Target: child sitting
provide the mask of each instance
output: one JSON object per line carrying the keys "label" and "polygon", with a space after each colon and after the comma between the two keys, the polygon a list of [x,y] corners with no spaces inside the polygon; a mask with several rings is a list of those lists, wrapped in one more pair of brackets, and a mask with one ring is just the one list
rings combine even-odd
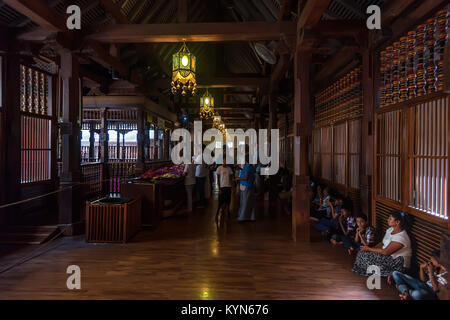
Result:
{"label": "child sitting", "polygon": [[357,226],[356,233],[354,237],[343,237],[343,242],[345,247],[348,251],[348,254],[351,255],[354,251],[358,252],[361,245],[362,246],[369,246],[369,247],[373,245],[375,241],[375,229],[367,224],[367,216],[361,215],[356,218],[356,222]]}
{"label": "child sitting", "polygon": [[344,209],[344,206],[341,210],[341,214],[339,216],[338,221],[339,223],[338,232],[332,235],[330,242],[334,245],[338,244],[342,244],[345,237],[353,237],[355,236],[356,228],[356,222],[349,209],[345,207]]}
{"label": "child sitting", "polygon": [[329,204],[331,201],[331,197],[329,193],[329,189],[328,187],[323,190],[323,194],[321,199],[320,197],[320,204],[318,208],[313,210],[312,209],[311,216],[318,220],[324,217],[331,217],[331,207],[330,209]]}
{"label": "child sitting", "polygon": [[440,297],[438,295],[442,288],[443,289],[447,287],[448,281],[447,277],[448,273],[444,266],[440,262],[440,251],[434,251],[430,259],[430,260],[420,265],[420,279],[414,278],[406,274],[396,271],[394,271],[388,279],[388,284],[391,284],[393,279],[400,294],[399,295],[402,300],[436,300]]}
{"label": "child sitting", "polygon": [[329,200],[327,204],[330,209],[331,216],[322,218],[315,226],[317,230],[321,231],[323,236],[326,236],[330,234],[334,231],[338,229],[339,225],[339,216],[343,202],[342,199],[336,199],[332,204]]}

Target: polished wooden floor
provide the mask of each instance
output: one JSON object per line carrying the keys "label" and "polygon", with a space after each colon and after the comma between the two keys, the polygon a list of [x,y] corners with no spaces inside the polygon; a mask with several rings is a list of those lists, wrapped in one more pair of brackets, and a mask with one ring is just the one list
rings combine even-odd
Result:
{"label": "polished wooden floor", "polygon": [[[346,255],[342,247],[334,247],[318,239],[310,243],[294,243],[290,237],[290,217],[280,212],[278,205],[260,201],[258,222],[239,223],[231,220],[226,229],[217,230],[214,221],[214,211],[218,201],[212,200],[208,208],[196,212],[190,216],[179,216],[166,219],[156,231],[141,231],[129,244],[87,244],[82,237],[64,238],[43,247],[0,247],[0,270],[36,253],[40,255],[0,274],[0,299],[7,299],[308,299],[397,299],[396,292],[383,281],[381,290],[369,291],[366,286],[366,279],[351,272],[352,259]],[[75,264],[82,269],[82,290],[72,292],[66,288],[67,266]]]}

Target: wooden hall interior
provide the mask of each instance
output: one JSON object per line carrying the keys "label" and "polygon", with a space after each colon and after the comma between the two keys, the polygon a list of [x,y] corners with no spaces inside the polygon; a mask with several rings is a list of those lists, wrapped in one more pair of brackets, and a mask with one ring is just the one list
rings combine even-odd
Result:
{"label": "wooden hall interior", "polygon": [[[69,0],[0,0],[0,293],[0,299],[397,299],[399,294],[384,281],[381,290],[368,290],[365,278],[351,272],[354,259],[342,247],[329,244],[316,229],[312,216],[316,186],[327,187],[349,204],[353,216],[364,215],[381,236],[388,228],[387,219],[392,211],[400,211],[410,217],[414,265],[426,262],[435,250],[441,250],[441,263],[449,269],[450,223],[448,218],[450,166],[450,57],[449,34],[450,6],[446,0]],[[211,166],[206,205],[187,209],[184,166],[173,164],[171,155],[179,149],[173,133],[178,129],[193,131],[195,121],[201,120],[204,131],[210,128],[254,130],[279,130],[279,173],[263,177],[257,196],[255,222],[237,222],[239,197],[233,193],[230,217],[214,221],[220,192]],[[82,290],[67,290],[67,271],[69,265],[78,265],[84,274]],[[240,142],[214,141],[216,148],[236,148]],[[381,24],[379,29],[368,28],[372,17]]]}

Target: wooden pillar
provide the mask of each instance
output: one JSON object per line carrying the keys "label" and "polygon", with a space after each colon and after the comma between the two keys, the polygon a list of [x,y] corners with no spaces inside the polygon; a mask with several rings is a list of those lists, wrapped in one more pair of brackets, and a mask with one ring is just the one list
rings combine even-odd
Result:
{"label": "wooden pillar", "polygon": [[362,212],[368,216],[371,222],[372,206],[372,184],[373,178],[372,174],[373,170],[374,148],[374,138],[373,134],[374,124],[373,120],[374,110],[374,106],[376,102],[376,98],[375,94],[376,90],[375,85],[375,56],[372,50],[367,46],[362,51],[363,62],[362,73],[363,97],[363,116],[361,124],[361,155],[360,178],[361,206]]}
{"label": "wooden pillar", "polygon": [[310,51],[296,51],[294,61],[294,87],[295,91],[294,104],[294,174],[292,212],[292,234],[294,241],[310,241],[310,224],[309,220],[310,212],[309,188],[310,184],[308,157],[310,140],[312,133],[312,128],[310,92],[310,68],[312,55]]}
{"label": "wooden pillar", "polygon": [[288,156],[288,144],[289,146],[288,140],[288,136],[289,126],[288,119],[289,121],[288,113],[285,113],[285,118],[284,137],[284,161],[283,165],[286,170],[288,166],[288,160],[287,162]]}
{"label": "wooden pillar", "polygon": [[109,186],[107,179],[109,178],[109,169],[108,165],[109,157],[109,140],[108,131],[107,112],[107,108],[102,108],[101,113],[101,124],[99,138],[100,157],[99,161],[102,163],[103,169],[103,176],[102,191],[108,190]]}
{"label": "wooden pillar", "polygon": [[103,163],[107,163],[109,160],[109,145],[108,128],[107,115],[106,108],[103,108],[101,112],[101,124],[99,142],[101,151],[101,155],[100,160]]}
{"label": "wooden pillar", "polygon": [[[272,92],[269,95],[269,110],[268,133],[268,154],[272,153],[271,152],[271,140],[272,142],[271,130],[277,128],[277,97],[276,93]],[[269,199],[275,202],[278,197],[277,191],[277,187],[280,181],[279,176],[277,175],[271,175],[269,178],[270,183],[269,184]]]}
{"label": "wooden pillar", "polygon": [[[5,203],[10,203],[15,202],[21,199],[21,187],[20,183],[21,175],[21,130],[20,97],[20,57],[18,53],[10,51],[6,56],[6,83],[9,89],[3,92],[5,95],[4,115],[5,135],[4,143],[5,141],[4,151],[6,155],[3,163],[6,169],[4,175],[5,179],[4,190]],[[20,216],[20,207],[11,207],[5,210],[6,216],[5,223],[14,223]]]}
{"label": "wooden pillar", "polygon": [[136,174],[140,174],[144,173],[145,169],[145,149],[144,151],[145,145],[145,136],[144,115],[144,111],[142,110],[138,110],[137,117],[137,129],[138,133],[137,136],[137,145],[138,149],[137,151],[136,170]]}
{"label": "wooden pillar", "polygon": [[95,123],[91,121],[89,131],[90,132],[89,147],[89,160],[90,162],[94,162],[95,160]]}
{"label": "wooden pillar", "polygon": [[120,150],[120,133],[119,129],[117,129],[117,133],[116,144],[117,148],[116,146],[116,157],[119,161],[121,159]]}
{"label": "wooden pillar", "polygon": [[254,128],[255,130],[259,130],[260,122],[260,115],[259,113],[255,113],[254,116]]}
{"label": "wooden pillar", "polygon": [[[278,104],[277,101],[277,97],[276,93],[271,93],[269,96],[269,130],[272,129],[276,129],[277,127],[277,108]],[[270,136],[270,130],[269,132],[269,138]]]}
{"label": "wooden pillar", "polygon": [[81,160],[81,144],[80,111],[82,103],[81,86],[79,71],[79,64],[77,56],[69,50],[63,50],[60,52],[61,62],[62,96],[62,115],[63,123],[61,124],[62,146],[62,171],[60,181],[61,186],[64,190],[59,195],[59,224],[65,227],[65,235],[71,235],[82,232],[81,218],[81,188],[80,184],[81,180],[81,168],[80,164]]}

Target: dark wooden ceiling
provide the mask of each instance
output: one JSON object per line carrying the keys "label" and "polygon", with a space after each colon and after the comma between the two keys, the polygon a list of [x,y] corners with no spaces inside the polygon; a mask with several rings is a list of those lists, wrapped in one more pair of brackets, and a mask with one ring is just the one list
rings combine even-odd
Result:
{"label": "dark wooden ceiling", "polygon": [[[105,26],[117,24],[170,24],[182,22],[192,23],[209,22],[274,22],[282,20],[296,22],[301,14],[307,0],[127,0],[34,0],[55,11],[60,17],[64,17],[67,6],[74,4],[79,5],[82,10],[82,30],[98,30]],[[276,54],[279,61],[282,56],[288,57],[285,66],[272,66],[266,63],[255,53],[254,42],[243,41],[223,42],[189,42],[188,47],[198,58],[198,77],[208,79],[243,78],[241,85],[223,86],[216,84],[212,90],[217,102],[231,118],[236,111],[236,118],[252,118],[251,108],[260,112],[266,112],[268,85],[259,85],[259,78],[271,79],[276,72],[277,99],[281,111],[287,111],[292,101],[292,71],[289,67],[289,55],[292,49],[288,46],[292,38],[261,41]],[[111,69],[122,70],[130,75],[121,77],[132,83],[137,74],[140,80],[133,83],[147,83],[149,90],[142,90],[144,94],[165,104],[174,104],[169,88],[171,57],[179,48],[181,43],[121,43],[117,44],[93,43],[83,46],[81,56],[86,74],[86,86],[96,89],[95,83],[106,80],[109,87],[112,82]],[[426,0],[332,0],[321,16],[322,24],[329,27],[325,30],[317,30],[319,35],[315,42],[313,74],[317,87],[343,67],[357,57],[358,39],[347,32],[341,24],[342,20],[364,23],[367,16],[365,12],[367,6],[373,4],[380,5],[384,11],[384,21],[392,25],[404,14],[418,9]],[[13,8],[17,0],[0,0],[0,25],[16,32],[18,36],[35,32],[43,27]],[[54,38],[50,37],[38,42],[42,55],[50,55]],[[195,117],[197,111],[198,99],[186,99],[181,106]],[[351,61],[332,61],[334,55],[340,55]],[[342,30],[342,35],[333,31],[333,23],[336,19],[337,25],[336,30]],[[86,90],[92,94],[102,94],[100,90]],[[111,57],[110,52],[119,53]],[[445,2],[441,0],[432,1]]]}

